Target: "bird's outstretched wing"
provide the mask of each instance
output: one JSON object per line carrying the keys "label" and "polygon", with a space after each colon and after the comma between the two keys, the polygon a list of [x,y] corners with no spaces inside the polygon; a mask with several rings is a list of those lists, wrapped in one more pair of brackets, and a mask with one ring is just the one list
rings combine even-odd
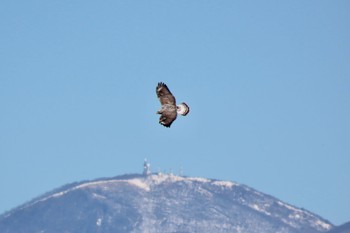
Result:
{"label": "bird's outstretched wing", "polygon": [[168,104],[170,104],[176,106],[176,100],[175,98],[170,91],[167,86],[167,85],[161,82],[159,82],[156,88],[157,97],[158,97],[161,103],[161,105]]}
{"label": "bird's outstretched wing", "polygon": [[159,121],[159,123],[166,127],[170,127],[173,121],[177,118],[176,101],[175,97],[172,94],[166,85],[165,83],[159,82],[156,88],[157,97],[159,98],[161,105],[161,109],[156,113],[161,114]]}

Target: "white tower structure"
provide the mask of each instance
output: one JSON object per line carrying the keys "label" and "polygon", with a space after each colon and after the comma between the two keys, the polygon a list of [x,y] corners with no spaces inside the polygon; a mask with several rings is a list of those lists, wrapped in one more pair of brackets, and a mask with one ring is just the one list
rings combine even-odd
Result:
{"label": "white tower structure", "polygon": [[150,163],[148,163],[146,158],[145,157],[143,168],[144,166],[143,171],[143,175],[147,175],[146,176],[151,174],[151,168]]}

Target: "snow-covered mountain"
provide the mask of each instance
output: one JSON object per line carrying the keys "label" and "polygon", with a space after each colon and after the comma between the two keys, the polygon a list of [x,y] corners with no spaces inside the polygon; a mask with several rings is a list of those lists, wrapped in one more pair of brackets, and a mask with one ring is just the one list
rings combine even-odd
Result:
{"label": "snow-covered mountain", "polygon": [[89,233],[122,233],[126,232],[139,233],[192,233],[196,232],[231,233],[309,233],[326,232],[334,227],[331,223],[310,212],[285,203],[271,196],[264,194],[244,185],[228,181],[178,176],[158,173],[159,174],[127,175],[71,184],[55,190],[31,201],[11,211],[0,216],[0,233],[7,233]]}

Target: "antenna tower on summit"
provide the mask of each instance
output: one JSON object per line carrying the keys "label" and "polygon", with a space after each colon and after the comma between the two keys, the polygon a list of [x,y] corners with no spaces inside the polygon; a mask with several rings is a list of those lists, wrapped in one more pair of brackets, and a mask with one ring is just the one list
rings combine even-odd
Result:
{"label": "antenna tower on summit", "polygon": [[144,164],[143,175],[150,175],[151,173],[150,163],[148,163],[146,158],[145,157]]}

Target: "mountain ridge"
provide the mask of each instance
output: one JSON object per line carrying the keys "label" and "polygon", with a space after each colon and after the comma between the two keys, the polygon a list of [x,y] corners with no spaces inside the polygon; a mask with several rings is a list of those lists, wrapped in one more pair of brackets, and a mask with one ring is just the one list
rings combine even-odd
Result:
{"label": "mountain ridge", "polygon": [[350,222],[347,222],[339,226],[333,228],[331,231],[327,232],[328,233],[350,233]]}
{"label": "mountain ridge", "polygon": [[[36,232],[77,232],[75,225],[91,226],[82,232],[200,232],[258,232],[266,232],[297,233],[306,232],[311,233],[326,232],[334,227],[330,222],[306,210],[295,207],[269,195],[260,192],[245,185],[230,181],[193,177],[178,176],[171,174],[155,173],[151,174],[130,174],[108,178],[102,178],[89,181],[84,181],[68,184],[38,197],[0,216],[0,230],[5,233],[22,232],[14,223],[21,219],[30,218],[22,229],[32,229]],[[48,224],[53,218],[60,219],[61,224],[65,225],[68,229],[62,229],[57,223],[52,226]],[[67,220],[71,224],[64,224]],[[65,219],[66,215],[72,218]]]}

